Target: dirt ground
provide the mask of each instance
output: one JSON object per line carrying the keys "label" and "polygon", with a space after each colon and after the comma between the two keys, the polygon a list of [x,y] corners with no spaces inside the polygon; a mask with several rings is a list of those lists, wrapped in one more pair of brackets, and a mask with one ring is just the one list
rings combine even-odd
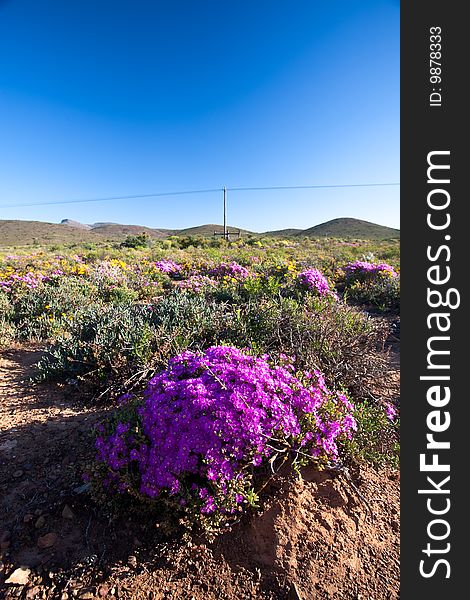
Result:
{"label": "dirt ground", "polygon": [[399,471],[362,467],[350,474],[320,473],[306,468],[302,478],[294,481],[280,476],[273,483],[275,494],[260,514],[247,518],[213,541],[165,538],[155,523],[124,516],[118,519],[107,516],[106,511],[92,503],[82,483],[82,469],[94,454],[89,432],[106,411],[82,407],[66,387],[28,383],[34,364],[40,356],[40,347],[17,347],[0,353],[0,597],[77,599],[126,598],[138,600],[181,599],[287,599],[296,600],[319,599],[391,600],[399,598]]}

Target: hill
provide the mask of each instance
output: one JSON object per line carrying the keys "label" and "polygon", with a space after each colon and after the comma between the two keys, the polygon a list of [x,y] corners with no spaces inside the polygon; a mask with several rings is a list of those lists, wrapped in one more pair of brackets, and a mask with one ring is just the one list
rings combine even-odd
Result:
{"label": "hill", "polygon": [[[199,235],[205,237],[214,235],[214,231],[221,233],[223,232],[223,226],[214,224],[206,224],[198,226],[184,229],[180,230],[174,230],[173,235],[186,236],[195,236]],[[252,233],[252,232],[234,227],[232,226],[228,226],[228,230],[231,232],[236,232],[240,231],[241,234],[248,234]]]}
{"label": "hill", "polygon": [[109,238],[116,239],[124,238],[129,235],[138,235],[144,233],[153,238],[161,238],[171,234],[173,230],[147,228],[149,227],[134,225],[124,225],[113,223],[104,223],[102,224],[96,224],[92,226],[92,232],[95,234],[105,236]]}
{"label": "hill", "polygon": [[397,239],[400,237],[400,230],[353,218],[337,218],[302,231],[296,234],[296,236],[315,237],[328,237],[345,238],[368,239],[388,239],[392,238]]}
{"label": "hill", "polygon": [[[145,226],[110,223],[96,223],[88,226],[76,221],[65,219],[59,224],[37,221],[9,220],[0,220],[0,247],[42,245],[112,241],[120,241],[131,235],[138,235],[144,233],[155,240],[173,235],[190,236],[188,235],[212,236],[215,231],[222,232],[224,228],[220,225],[208,224],[180,230],[150,228]],[[230,227],[229,231],[238,231],[238,228]],[[244,230],[239,230],[243,234],[251,233]]]}
{"label": "hill", "polygon": [[268,231],[263,233],[262,235],[268,237],[289,237],[302,234],[303,230],[294,228],[287,228],[287,229]]}
{"label": "hill", "polygon": [[[215,230],[220,234],[223,230],[222,225],[208,224],[177,230],[104,222],[87,225],[65,218],[60,224],[37,221],[7,220],[0,220],[0,247],[60,244],[87,242],[120,241],[131,235],[138,235],[144,233],[154,239],[161,239],[172,235],[183,236],[201,236],[208,237],[213,236]],[[311,238],[322,237],[350,238],[361,239],[399,239],[401,231],[362,220],[351,218],[338,218],[304,230],[292,228],[270,231],[258,235],[283,238],[296,237],[307,237]],[[240,229],[241,235],[251,235],[251,231]],[[238,233],[238,228],[229,226],[229,231]]]}
{"label": "hill", "polygon": [[89,230],[93,227],[90,225],[81,223],[77,221],[69,219],[63,219],[60,224],[62,225],[66,225],[70,227],[79,229],[84,230]]}
{"label": "hill", "polygon": [[169,230],[152,229],[144,226],[111,224],[99,224],[95,226],[84,226],[80,223],[67,221],[60,224],[37,221],[5,220],[0,220],[0,247],[17,246],[26,246],[36,244],[41,245],[113,241],[123,240],[129,235],[147,234],[153,238],[165,237],[173,232]]}
{"label": "hill", "polygon": [[50,244],[77,243],[89,241],[96,241],[96,236],[92,231],[66,225],[35,221],[7,220],[0,220],[0,246],[4,247],[13,246],[20,246],[37,244],[42,245]]}

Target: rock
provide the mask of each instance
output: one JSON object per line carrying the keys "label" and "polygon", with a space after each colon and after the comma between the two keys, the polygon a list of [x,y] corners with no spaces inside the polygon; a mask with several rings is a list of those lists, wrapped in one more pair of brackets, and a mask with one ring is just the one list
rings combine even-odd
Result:
{"label": "rock", "polygon": [[26,599],[30,600],[31,599],[35,598],[42,590],[40,586],[35,586],[33,587],[28,589],[26,593]]}
{"label": "rock", "polygon": [[108,595],[109,591],[110,591],[109,586],[105,585],[102,585],[99,587],[98,594],[102,598]]}
{"label": "rock", "polygon": [[63,509],[62,513],[62,517],[65,519],[69,519],[71,520],[75,518],[75,514],[74,514],[69,505],[66,504]]}
{"label": "rock", "polygon": [[42,515],[36,520],[35,524],[35,528],[38,529],[40,529],[45,525],[46,521],[45,517]]}
{"label": "rock", "polygon": [[59,600],[68,600],[69,598],[69,596],[67,592],[65,590],[61,595],[61,599]]}
{"label": "rock", "polygon": [[92,592],[86,590],[79,593],[78,598],[81,600],[93,600],[95,596],[94,595]]}
{"label": "rock", "polygon": [[40,549],[45,549],[53,546],[56,542],[58,538],[57,534],[56,534],[52,532],[51,533],[45,534],[45,535],[38,538],[37,545]]}
{"label": "rock", "polygon": [[28,567],[20,567],[15,570],[5,582],[6,583],[18,585],[27,585],[31,571]]}
{"label": "rock", "polygon": [[74,488],[73,491],[74,493],[79,494],[80,494],[88,492],[91,487],[91,486],[90,482],[86,482],[81,485]]}
{"label": "rock", "polygon": [[18,470],[17,470],[13,473],[13,477],[16,478],[20,478],[24,473],[24,471],[20,469]]}

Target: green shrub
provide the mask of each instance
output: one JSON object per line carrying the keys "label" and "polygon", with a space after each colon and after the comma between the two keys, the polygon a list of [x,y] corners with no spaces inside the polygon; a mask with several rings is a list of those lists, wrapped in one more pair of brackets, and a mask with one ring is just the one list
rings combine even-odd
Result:
{"label": "green shrub", "polygon": [[382,377],[387,356],[381,351],[388,331],[385,323],[374,321],[363,313],[344,304],[308,295],[302,303],[293,298],[277,297],[248,302],[241,307],[232,308],[237,319],[234,327],[227,334],[226,342],[242,347],[248,344],[258,352],[281,353],[296,357],[297,368],[308,370],[319,369],[325,374],[328,385],[334,389],[343,384],[353,398],[368,398],[374,383]]}
{"label": "green shrub", "polygon": [[8,345],[15,337],[15,328],[12,321],[13,313],[13,307],[10,301],[8,293],[2,289],[0,289],[0,348]]}
{"label": "green shrub", "polygon": [[344,444],[344,454],[352,461],[373,463],[378,466],[388,465],[398,468],[400,459],[399,432],[399,419],[392,420],[387,417],[386,410],[383,406],[364,402],[356,405],[354,413],[358,428],[353,440],[347,440]]}
{"label": "green shrub", "polygon": [[83,390],[89,395],[105,399],[140,386],[156,369],[165,367],[170,357],[189,348],[203,348],[217,342],[226,330],[224,306],[209,303],[202,298],[189,296],[185,294],[172,293],[155,304],[112,304],[98,308],[94,306],[84,309],[72,325],[68,334],[58,338],[47,350],[46,355],[38,362],[39,380],[71,378],[82,384]]}
{"label": "green shrub", "polygon": [[347,302],[354,304],[373,307],[381,312],[398,312],[400,308],[400,278],[381,277],[368,281],[355,281],[350,285],[345,288],[345,298]]}
{"label": "green shrub", "polygon": [[46,353],[38,363],[38,380],[69,378],[81,383],[85,391],[95,396],[101,394],[105,397],[121,392],[122,386],[132,387],[130,379],[142,371],[146,376],[155,341],[155,333],[149,325],[147,314],[149,310],[147,306],[127,304],[111,304],[103,307],[91,306],[82,310],[79,317],[73,323],[68,334],[60,337],[46,349]]}
{"label": "green shrub", "polygon": [[16,334],[19,339],[36,340],[45,340],[68,331],[76,316],[77,312],[87,305],[96,300],[96,288],[87,280],[71,277],[61,277],[49,282],[40,283],[36,288],[21,292],[17,294],[12,293],[12,301],[13,310],[12,321],[16,328]]}
{"label": "green shrub", "polygon": [[121,241],[120,247],[125,248],[145,248],[151,245],[151,240],[150,236],[146,233],[141,234],[132,236],[128,235],[122,243]]}

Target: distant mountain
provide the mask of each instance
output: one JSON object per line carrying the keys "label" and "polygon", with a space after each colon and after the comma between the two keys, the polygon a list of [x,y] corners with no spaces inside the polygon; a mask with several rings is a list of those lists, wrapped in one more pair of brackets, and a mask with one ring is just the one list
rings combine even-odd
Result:
{"label": "distant mountain", "polygon": [[337,218],[302,231],[295,235],[315,238],[316,237],[348,238],[365,239],[398,239],[400,236],[400,230],[353,218]]}
{"label": "distant mountain", "polygon": [[300,229],[291,228],[287,228],[289,229],[286,229],[270,231],[264,233],[261,235],[268,237],[289,237],[301,234],[304,231]]}
{"label": "distant mountain", "polygon": [[92,231],[63,224],[51,223],[36,221],[8,220],[0,220],[0,247],[13,246],[26,246],[34,244],[45,245],[51,244],[76,243],[87,241],[97,241],[97,236]]}
{"label": "distant mountain", "polygon": [[97,222],[89,226],[93,229],[99,227],[110,225],[113,225],[117,223],[109,222]]}
{"label": "distant mountain", "polygon": [[[223,233],[223,226],[214,224],[206,224],[202,225],[179,230],[174,230],[173,235],[190,236],[205,236],[205,237],[214,235],[214,231],[219,233]],[[230,226],[226,226],[229,232],[236,232],[240,231],[241,234],[249,234],[253,232]]]}
{"label": "distant mountain", "polygon": [[63,219],[60,224],[65,225],[78,229],[90,230],[92,227],[91,225],[83,224],[77,221],[69,219]]}
{"label": "distant mountain", "polygon": [[[130,235],[138,235],[144,233],[150,237],[156,239],[164,238],[173,235],[179,235],[186,236],[191,235],[212,236],[215,231],[224,231],[222,226],[209,224],[181,230],[159,229],[136,225],[126,225],[114,223],[96,223],[92,225],[86,225],[70,219],[63,219],[61,223],[50,223],[39,221],[7,220],[0,220],[0,247],[39,245],[52,245],[59,244],[121,241]],[[238,231],[238,228],[230,227],[229,231]],[[240,230],[242,234],[250,233],[244,230]]]}
{"label": "distant mountain", "polygon": [[[7,220],[0,220],[0,247],[17,246],[26,246],[34,244],[45,245],[90,242],[104,242],[120,241],[131,235],[138,235],[144,233],[154,239],[160,239],[174,235],[179,236],[213,236],[214,232],[223,233],[223,226],[214,224],[207,224],[178,230],[174,230],[134,225],[126,225],[114,223],[96,223],[92,225],[86,225],[70,219],[64,219],[60,224],[35,221]],[[367,239],[399,239],[400,234],[399,230],[352,218],[338,218],[304,230],[292,228],[267,232],[253,235],[283,238],[320,237]],[[241,235],[252,235],[250,231],[240,229]],[[229,231],[238,233],[238,228],[230,226]]]}
{"label": "distant mountain", "polygon": [[143,226],[133,225],[124,225],[113,223],[100,223],[92,226],[91,230],[94,234],[106,236],[110,238],[124,238],[129,235],[138,235],[144,233],[153,238],[161,238],[171,234],[173,230],[159,229],[155,229]]}

